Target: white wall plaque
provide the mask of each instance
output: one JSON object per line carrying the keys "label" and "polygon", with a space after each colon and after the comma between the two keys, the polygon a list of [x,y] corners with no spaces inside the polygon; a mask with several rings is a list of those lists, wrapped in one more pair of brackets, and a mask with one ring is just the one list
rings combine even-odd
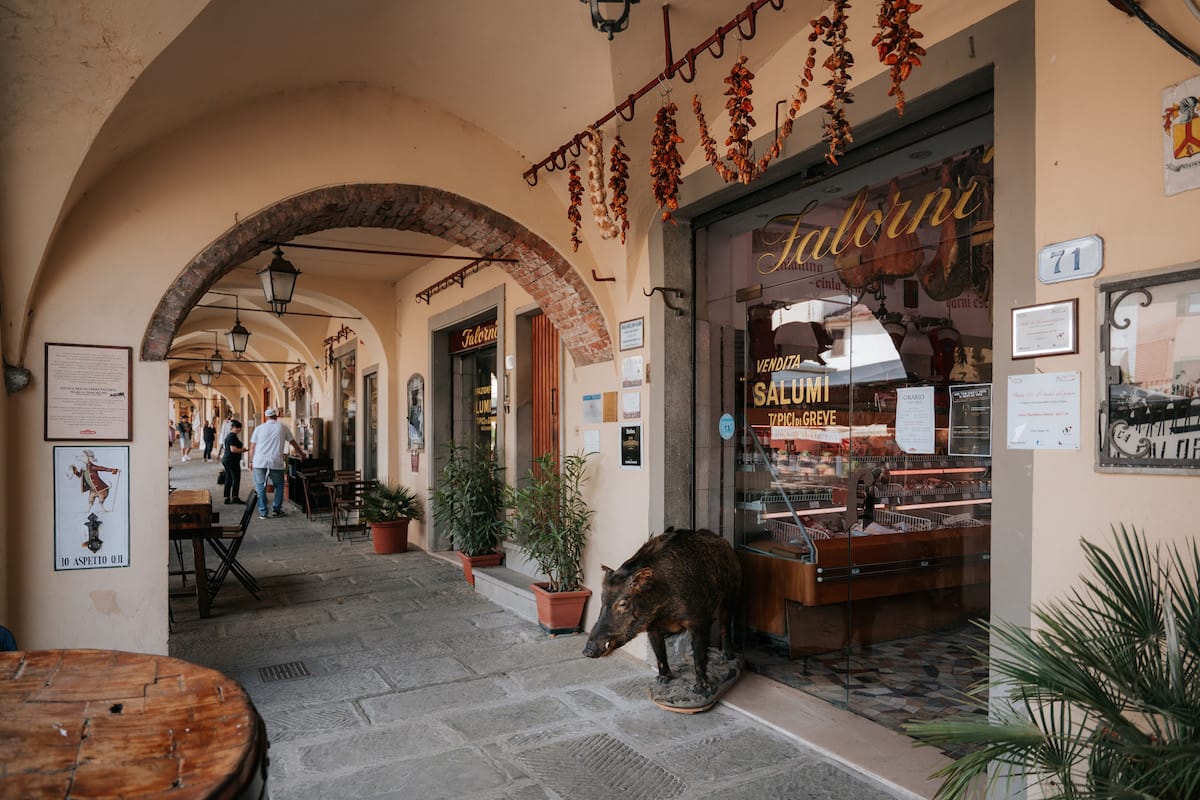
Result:
{"label": "white wall plaque", "polygon": [[1049,284],[1095,276],[1101,271],[1103,259],[1103,246],[1101,238],[1095,234],[1048,245],[1039,252],[1037,264],[1038,279],[1044,284]]}

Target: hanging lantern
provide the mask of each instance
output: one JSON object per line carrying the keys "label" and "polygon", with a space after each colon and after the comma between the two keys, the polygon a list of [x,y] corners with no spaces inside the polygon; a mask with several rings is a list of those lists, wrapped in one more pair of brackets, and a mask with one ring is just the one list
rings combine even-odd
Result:
{"label": "hanging lantern", "polygon": [[291,302],[299,272],[294,266],[283,257],[283,251],[277,245],[273,253],[274,257],[267,267],[257,272],[261,282],[265,298],[271,309],[276,315],[281,316],[285,313],[287,304]]}
{"label": "hanging lantern", "polygon": [[235,296],[235,324],[233,328],[227,332],[227,341],[229,350],[238,358],[246,351],[248,344],[250,333],[240,322],[240,310],[237,306],[237,299]]}

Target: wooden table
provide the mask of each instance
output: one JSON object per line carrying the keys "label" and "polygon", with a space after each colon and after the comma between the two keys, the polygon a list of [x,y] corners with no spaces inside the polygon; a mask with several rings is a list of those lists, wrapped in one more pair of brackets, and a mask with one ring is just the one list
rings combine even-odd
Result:
{"label": "wooden table", "polygon": [[200,618],[207,618],[210,614],[210,596],[204,546],[205,539],[214,535],[211,510],[211,493],[207,490],[176,490],[169,495],[168,524],[169,539],[174,540],[188,540],[192,541],[196,590]]}
{"label": "wooden table", "polygon": [[235,800],[267,797],[266,727],[240,684],[219,672],[165,656],[105,650],[0,651],[0,798],[145,798]]}

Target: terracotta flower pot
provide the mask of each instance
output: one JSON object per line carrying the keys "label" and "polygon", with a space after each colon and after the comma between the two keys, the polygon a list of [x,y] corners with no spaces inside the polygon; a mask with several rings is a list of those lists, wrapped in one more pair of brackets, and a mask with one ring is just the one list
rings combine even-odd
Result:
{"label": "terracotta flower pot", "polygon": [[504,557],[503,553],[492,553],[476,556],[468,556],[459,550],[459,555],[462,562],[464,577],[469,584],[475,586],[473,571],[474,567],[486,567],[499,566],[502,562]]}
{"label": "terracotta flower pot", "polygon": [[581,630],[584,608],[587,600],[593,592],[585,587],[578,591],[560,592],[548,592],[549,583],[531,583],[537,606],[539,625],[550,634],[572,633]]}
{"label": "terracotta flower pot", "polygon": [[407,517],[388,522],[374,522],[370,524],[372,539],[375,553],[380,554],[402,553],[408,550],[408,530],[410,521]]}

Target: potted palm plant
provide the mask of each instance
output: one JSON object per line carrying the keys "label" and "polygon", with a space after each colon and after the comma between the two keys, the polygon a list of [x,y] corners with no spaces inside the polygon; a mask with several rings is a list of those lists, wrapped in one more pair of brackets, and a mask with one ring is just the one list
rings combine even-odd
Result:
{"label": "potted palm plant", "polygon": [[419,498],[414,491],[398,483],[379,482],[363,494],[362,518],[370,524],[372,540],[375,552],[381,554],[406,552],[408,545],[408,529],[410,520],[422,520],[422,510]]}
{"label": "potted palm plant", "polygon": [[971,744],[972,750],[936,774],[945,779],[935,796],[941,800],[971,796],[974,787],[992,767],[994,779],[1002,775],[1039,787],[1040,797],[1073,800],[1132,798],[1179,800],[1200,797],[1200,589],[1200,547],[1148,544],[1138,530],[1121,527],[1113,548],[1103,549],[1086,541],[1082,543],[1092,574],[1066,598],[1033,609],[1038,625],[1033,631],[1002,621],[981,624],[991,636],[991,690],[1007,692],[1007,709],[988,716],[912,723],[905,727],[915,737],[930,744]]}
{"label": "potted palm plant", "polygon": [[495,566],[501,563],[504,555],[495,551],[503,532],[503,518],[506,488],[490,447],[477,442],[466,445],[451,443],[446,447],[446,460],[431,495],[431,508],[434,518],[452,538],[462,560],[464,576],[469,584],[474,585],[473,567]]}
{"label": "potted palm plant", "polygon": [[559,462],[551,453],[536,459],[523,485],[510,490],[508,503],[512,511],[506,523],[508,535],[526,550],[549,580],[531,585],[537,602],[539,622],[547,632],[554,634],[578,631],[582,624],[584,607],[592,592],[582,585],[582,557],[593,514],[582,494],[587,458],[582,454],[567,455]]}

